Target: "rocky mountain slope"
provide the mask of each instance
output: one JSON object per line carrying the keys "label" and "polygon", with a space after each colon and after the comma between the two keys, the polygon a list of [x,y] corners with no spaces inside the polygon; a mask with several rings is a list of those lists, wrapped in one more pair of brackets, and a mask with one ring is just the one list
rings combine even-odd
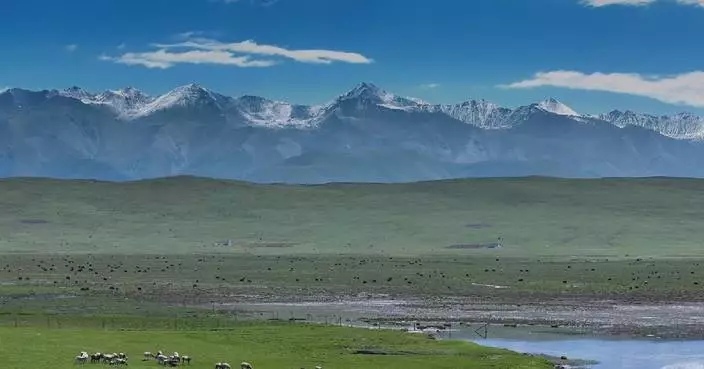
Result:
{"label": "rocky mountain slope", "polygon": [[688,114],[660,117],[644,114],[617,111],[597,116],[581,115],[554,98],[512,110],[480,99],[452,105],[434,105],[412,98],[398,96],[370,83],[362,83],[326,104],[318,106],[297,105],[254,96],[228,97],[195,84],[179,87],[161,96],[151,97],[133,88],[93,94],[75,86],[62,91],[34,91],[10,89],[0,93],[0,176],[38,176],[122,180],[186,174],[264,182],[288,182],[311,183],[342,181],[397,182],[462,177],[544,175],[567,177],[638,176],[678,176],[703,177],[704,119]]}

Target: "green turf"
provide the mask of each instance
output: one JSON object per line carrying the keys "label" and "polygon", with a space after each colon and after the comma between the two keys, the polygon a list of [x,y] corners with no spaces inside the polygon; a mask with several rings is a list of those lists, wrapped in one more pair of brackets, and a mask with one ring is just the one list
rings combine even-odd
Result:
{"label": "green turf", "polygon": [[[154,361],[141,362],[142,353],[146,351],[178,352],[193,357],[192,369],[212,368],[215,362],[229,362],[235,369],[241,361],[250,361],[257,369],[280,368],[312,368],[317,365],[338,369],[368,368],[409,369],[421,368],[472,369],[494,368],[539,369],[553,367],[546,361],[497,349],[485,348],[465,342],[434,341],[419,335],[397,332],[286,323],[271,324],[259,323],[255,324],[242,324],[233,328],[212,331],[202,330],[185,331],[181,330],[110,330],[86,327],[80,324],[75,327],[65,324],[64,328],[30,327],[0,327],[0,352],[3,358],[2,368],[11,369],[37,368],[74,369],[73,357],[81,351],[96,352],[124,352],[130,356],[129,368],[143,369],[158,367]],[[358,355],[356,350],[375,350],[397,355]],[[86,368],[103,366],[97,364],[86,364]]]}
{"label": "green turf", "polygon": [[[624,179],[578,180],[538,178],[460,180],[409,184],[341,184],[308,186],[261,185],[185,177],[127,183],[111,183],[33,179],[10,179],[0,183],[0,252],[186,253],[193,252],[212,252],[274,254],[333,254],[337,253],[410,255],[433,254],[569,255],[622,257],[626,255],[657,256],[703,256],[704,181],[691,179]],[[506,246],[500,250],[447,249],[451,245],[485,244],[495,242],[501,235]],[[233,243],[216,244],[228,240]]]}

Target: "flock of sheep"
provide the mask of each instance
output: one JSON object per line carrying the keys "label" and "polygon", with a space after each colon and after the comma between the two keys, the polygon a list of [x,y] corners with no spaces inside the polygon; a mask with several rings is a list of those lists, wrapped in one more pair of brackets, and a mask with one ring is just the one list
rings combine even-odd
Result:
{"label": "flock of sheep", "polygon": [[108,364],[112,366],[127,366],[127,355],[123,353],[119,353],[105,354],[101,353],[89,354],[83,350],[79,355],[75,357],[75,363],[80,364],[84,364],[90,361],[90,363],[97,363]]}
{"label": "flock of sheep", "polygon": [[[105,354],[101,353],[89,354],[84,351],[75,357],[75,364],[97,363],[106,364],[113,366],[128,366],[128,358],[126,354],[122,353]],[[154,360],[161,365],[165,366],[174,367],[181,365],[190,365],[191,361],[191,357],[183,354],[183,356],[176,352],[169,356],[165,355],[161,350],[155,354],[148,352],[144,352],[142,361],[147,361]],[[215,369],[232,369],[231,365],[225,362],[220,362],[215,364]],[[247,362],[242,362],[239,369],[253,369],[253,365]],[[319,366],[316,366],[315,369],[323,369]]]}
{"label": "flock of sheep", "polygon": [[171,356],[166,356],[162,351],[158,351],[155,355],[150,352],[145,352],[144,355],[143,361],[156,360],[159,364],[164,366],[175,367],[179,365],[190,365],[191,361],[191,357],[186,355],[181,356],[178,352],[174,352]]}

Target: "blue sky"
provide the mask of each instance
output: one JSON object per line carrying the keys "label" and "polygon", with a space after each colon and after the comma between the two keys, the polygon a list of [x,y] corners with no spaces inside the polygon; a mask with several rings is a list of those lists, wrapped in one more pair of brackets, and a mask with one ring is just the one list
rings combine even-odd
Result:
{"label": "blue sky", "polygon": [[95,91],[134,86],[154,95],[193,81],[228,95],[254,94],[300,103],[322,103],[363,81],[370,81],[394,93],[418,97],[433,103],[450,103],[481,97],[509,107],[526,104],[552,95],[582,113],[596,113],[618,108],[660,113],[687,111],[704,114],[704,48],[700,47],[704,34],[704,1],[695,0],[216,0],[4,0],[0,6],[0,47],[5,57],[0,58],[0,87],[21,87],[35,89],[63,88],[76,85]]}

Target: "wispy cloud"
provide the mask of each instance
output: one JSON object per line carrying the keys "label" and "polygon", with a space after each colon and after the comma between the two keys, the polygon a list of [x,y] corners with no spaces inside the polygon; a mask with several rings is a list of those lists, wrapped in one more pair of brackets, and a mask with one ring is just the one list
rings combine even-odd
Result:
{"label": "wispy cloud", "polygon": [[201,36],[205,34],[207,32],[199,30],[195,30],[193,31],[189,31],[178,33],[174,35],[175,39],[182,40],[187,40],[197,36]]}
{"label": "wispy cloud", "polygon": [[210,50],[227,51],[236,53],[260,55],[286,58],[305,63],[324,64],[329,64],[335,62],[342,62],[358,64],[367,64],[374,61],[359,53],[319,49],[288,49],[272,45],[259,44],[252,40],[232,43],[225,43],[210,39],[200,38],[174,44],[156,44],[152,46],[164,49],[179,49],[183,48],[201,50]]}
{"label": "wispy cloud", "polygon": [[104,55],[99,56],[99,60],[110,61],[126,65],[143,66],[149,68],[167,69],[178,64],[206,64],[225,65],[241,67],[269,67],[275,65],[277,61],[269,60],[253,60],[248,56],[236,56],[232,53],[224,51],[212,51],[194,50],[182,52],[171,52],[163,49],[152,52],[135,53],[131,52],[115,57]]}
{"label": "wispy cloud", "polygon": [[69,52],[73,52],[77,50],[78,49],[78,45],[76,44],[70,44],[65,46],[65,50]]}
{"label": "wispy cloud", "polygon": [[171,44],[157,44],[151,45],[157,50],[145,52],[129,52],[119,56],[102,55],[99,59],[130,65],[139,65],[151,68],[170,68],[177,64],[212,64],[229,65],[241,67],[268,67],[278,64],[284,59],[288,59],[303,63],[320,64],[330,64],[336,62],[359,64],[372,64],[373,60],[358,53],[320,49],[288,49],[273,45],[259,44],[252,40],[231,43],[227,43],[205,38],[192,38],[179,43]]}
{"label": "wispy cloud", "polygon": [[668,1],[684,5],[695,5],[704,7],[704,0],[581,0],[582,3],[588,6],[595,7],[600,7],[616,5],[635,6],[642,6],[651,4],[660,1],[664,2]]}
{"label": "wispy cloud", "polygon": [[597,73],[587,74],[575,71],[562,71],[538,72],[530,79],[500,86],[504,88],[521,89],[534,88],[548,86],[582,90],[599,91],[618,93],[647,97],[667,103],[697,107],[704,107],[704,71],[696,71],[670,76],[647,76],[635,73]]}
{"label": "wispy cloud", "polygon": [[704,0],[678,0],[679,3],[687,5],[697,5],[703,7],[704,7]]}
{"label": "wispy cloud", "polygon": [[420,85],[420,88],[427,89],[434,89],[440,87],[440,84],[438,83],[426,83],[428,84],[424,84]]}
{"label": "wispy cloud", "polygon": [[122,43],[118,45],[117,48],[119,50],[124,50],[126,48],[126,44],[124,43]]}

